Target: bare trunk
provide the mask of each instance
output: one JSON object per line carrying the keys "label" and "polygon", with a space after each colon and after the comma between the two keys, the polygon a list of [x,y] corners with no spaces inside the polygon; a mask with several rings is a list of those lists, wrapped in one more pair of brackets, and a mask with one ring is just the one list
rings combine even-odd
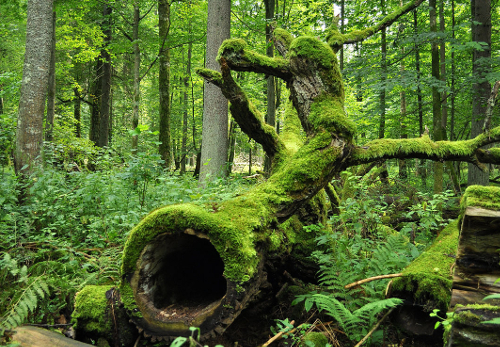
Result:
{"label": "bare trunk", "polygon": [[56,90],[56,66],[55,62],[56,44],[55,30],[56,24],[56,12],[53,12],[52,24],[53,26],[52,32],[51,49],[50,67],[49,76],[49,81],[47,97],[46,119],[45,124],[45,141],[53,141],[53,132],[55,112]]}
{"label": "bare trunk", "polygon": [[77,138],[81,138],[81,96],[78,87],[75,87],[73,91],[74,91],[74,109],[75,129],[75,135]]}
{"label": "bare trunk", "polygon": [[[207,174],[212,178],[219,176],[225,176],[228,145],[228,105],[227,100],[216,86],[205,82],[204,93],[204,102],[201,158],[202,164],[199,178],[201,183],[205,181]],[[207,35],[206,60],[205,64],[207,68],[220,71],[220,67],[215,59],[219,48],[223,41],[230,37],[230,16],[231,4],[230,0],[210,0],[208,4]]]}
{"label": "bare trunk", "polygon": [[[140,74],[141,54],[138,39],[139,41],[140,8],[137,2],[134,6],[133,39],[134,62],[133,77],[134,75],[133,84],[133,103],[132,126],[132,130],[136,129],[139,124],[140,93]],[[133,135],[132,138],[131,148],[132,154],[136,154],[138,149],[138,135]]]}
{"label": "bare trunk", "polygon": [[[270,74],[267,78],[267,102],[266,123],[274,127],[276,126],[276,84],[275,77]],[[266,16],[266,54],[269,58],[274,56],[274,45],[272,39],[271,26],[271,22],[274,18],[275,8],[275,0],[264,0]],[[271,170],[271,161],[269,157],[265,155],[264,166],[264,171],[269,174]]]}
{"label": "bare trunk", "polygon": [[181,173],[185,173],[186,169],[187,144],[188,130],[188,91],[190,86],[189,83],[191,76],[191,67],[192,45],[191,41],[188,45],[187,60],[186,70],[186,74],[184,78],[184,101],[183,105],[184,105],[183,115],[182,138],[182,145],[181,149],[183,158],[181,165]]}
{"label": "bare trunk", "polygon": [[100,57],[102,60],[102,68],[100,108],[99,107],[100,115],[99,137],[98,146],[101,147],[108,146],[109,134],[109,129],[111,106],[110,108],[111,88],[112,69],[111,64],[111,57],[106,47],[110,44],[112,32],[111,27],[111,16],[112,8],[106,4],[107,5],[103,5],[103,17],[105,18],[103,30],[104,38],[104,46],[101,50]]}
{"label": "bare trunk", "polygon": [[[490,94],[491,87],[489,83],[485,78],[485,74],[488,72],[485,65],[479,61],[491,58],[491,0],[472,0],[471,4],[472,16],[472,40],[475,42],[483,42],[488,45],[483,49],[473,51],[473,76],[474,80],[472,88],[473,93],[472,102],[471,139],[483,132],[484,116],[486,108],[486,102]],[[483,171],[473,165],[469,165],[468,174],[468,185],[478,184],[481,185],[489,185],[489,174],[487,168]]]}
{"label": "bare trunk", "polygon": [[159,24],[159,42],[160,46],[159,55],[159,99],[160,103],[159,122],[159,142],[162,142],[159,146],[159,152],[166,168],[170,168],[172,154],[170,128],[171,105],[170,94],[170,49],[165,43],[169,34],[170,24],[170,2],[167,0],[158,0]]}
{"label": "bare trunk", "polygon": [[[419,47],[416,43],[414,48],[415,52],[415,66],[417,78],[417,101],[418,107],[419,133],[421,136],[424,132],[423,107],[422,93],[421,88],[421,83],[420,60],[420,54]],[[420,177],[424,186],[426,185],[427,175],[426,163],[424,159],[421,159],[417,170]],[[417,35],[418,33],[418,11],[417,8],[414,12],[414,23],[413,21],[414,29],[414,34]]]}
{"label": "bare trunk", "polygon": [[31,174],[36,166],[36,161],[41,154],[43,135],[43,120],[50,67],[51,45],[53,34],[53,0],[29,0],[27,9],[28,15],[26,33],[26,47],[17,124],[16,137],[15,166],[16,174],[25,177]]}

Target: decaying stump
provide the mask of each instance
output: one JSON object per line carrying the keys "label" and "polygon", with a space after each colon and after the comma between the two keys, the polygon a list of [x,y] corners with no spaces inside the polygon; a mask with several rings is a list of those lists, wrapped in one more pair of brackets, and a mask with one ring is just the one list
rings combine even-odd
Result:
{"label": "decaying stump", "polygon": [[446,313],[450,301],[452,282],[452,274],[458,240],[458,221],[454,221],[442,230],[432,245],[408,266],[402,271],[403,276],[393,280],[388,293],[389,297],[397,297],[405,300],[402,306],[395,309],[391,317],[392,322],[410,335],[440,339],[440,333],[435,331],[434,326],[437,321],[429,316],[435,308]]}
{"label": "decaying stump", "polygon": [[500,293],[500,283],[494,283],[500,276],[500,188],[496,187],[471,186],[466,191],[462,201],[461,230],[453,282],[453,288],[450,309],[455,308],[451,330],[448,339],[448,346],[500,346],[500,325],[482,323],[491,319],[500,317],[500,305],[500,300],[493,300],[483,301],[484,296]]}

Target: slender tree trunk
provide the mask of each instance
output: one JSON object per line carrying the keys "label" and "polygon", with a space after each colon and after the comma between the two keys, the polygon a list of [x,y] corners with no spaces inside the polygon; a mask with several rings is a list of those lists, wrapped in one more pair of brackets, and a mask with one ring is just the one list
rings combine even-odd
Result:
{"label": "slender tree trunk", "polygon": [[[341,0],[340,5],[340,11],[341,9],[340,16],[340,31],[343,35],[345,31],[344,29],[345,5],[345,0]],[[343,46],[340,50],[339,57],[339,63],[341,74],[344,69],[344,49]]]}
{"label": "slender tree trunk", "polygon": [[[139,124],[140,91],[140,72],[141,54],[138,39],[139,41],[140,10],[139,5],[136,1],[134,5],[133,39],[134,63],[134,68],[133,73],[134,77],[133,82],[133,104],[132,125],[132,129],[136,129]],[[134,135],[132,138],[131,150],[134,155],[137,153],[138,145],[138,136]],[[160,105],[161,108],[161,102]]]}
{"label": "slender tree trunk", "polygon": [[[212,177],[225,176],[228,145],[228,103],[219,88],[212,84],[205,82],[204,93],[204,102],[201,159],[202,163],[200,175],[200,182],[204,182],[208,173]],[[226,39],[230,37],[230,20],[231,0],[208,0],[208,7],[206,61],[206,68],[220,71],[220,66],[215,59],[219,48],[222,42]]]}
{"label": "slender tree trunk", "polygon": [[75,135],[77,138],[81,138],[81,96],[78,87],[73,88],[74,94],[74,109],[75,129]]}
{"label": "slender tree trunk", "polygon": [[159,59],[159,99],[160,103],[159,124],[159,142],[162,142],[159,146],[159,152],[166,168],[170,168],[171,164],[172,148],[171,150],[170,123],[171,112],[170,89],[170,49],[165,43],[169,34],[170,24],[170,2],[167,0],[158,0],[159,22],[159,42],[160,46]]}
{"label": "slender tree trunk", "polygon": [[[379,138],[384,138],[385,134],[386,110],[386,89],[385,87],[387,75],[387,70],[386,57],[387,51],[386,32],[385,28],[381,30],[381,84],[382,85],[379,96],[380,97],[380,101],[379,107],[380,111],[379,132]],[[385,15],[385,0],[381,0],[381,7],[383,15]]]}
{"label": "slender tree trunk", "polygon": [[[491,58],[491,0],[471,0],[471,6],[473,23],[472,24],[472,38],[474,42],[483,42],[488,45],[481,50],[473,50],[473,77],[474,79],[473,86],[471,133],[469,137],[473,138],[483,132],[484,117],[487,101],[491,91],[491,87],[489,83],[485,78],[486,69],[484,64],[479,61]],[[489,185],[489,175],[488,171],[484,172],[475,166],[469,163],[468,176],[468,184]]]}
{"label": "slender tree trunk", "polygon": [[[406,92],[403,88],[400,93],[400,138],[408,138],[406,122],[407,105],[406,98]],[[399,160],[399,179],[403,180],[407,179],[408,175],[407,165],[405,160]],[[402,59],[400,65],[401,78],[404,79],[405,69],[404,59]],[[404,46],[401,49],[401,55],[404,56],[405,52]],[[403,29],[403,25],[400,25],[400,33]],[[402,1],[400,1],[400,5],[403,6]]]}
{"label": "slender tree trunk", "polygon": [[103,29],[104,39],[104,46],[101,50],[100,57],[102,61],[102,69],[100,106],[99,110],[100,114],[99,138],[98,145],[100,147],[108,146],[109,137],[110,107],[111,82],[112,76],[111,57],[106,47],[110,44],[112,38],[111,21],[111,15],[112,9],[108,4],[104,4],[103,9],[104,25]]}
{"label": "slender tree trunk", "polygon": [[[415,44],[414,51],[415,49],[415,66],[417,78],[417,99],[419,119],[419,133],[421,136],[424,132],[423,109],[423,103],[421,87],[421,82],[420,59],[420,53],[418,44]],[[421,159],[419,165],[418,172],[424,186],[426,186],[427,174],[426,165],[426,161],[423,159]],[[418,35],[418,13],[416,8],[414,14],[414,35]]]}
{"label": "slender tree trunk", "polygon": [[[111,145],[113,140],[113,95],[113,89],[111,89],[110,92],[109,111],[108,133],[108,145]],[[112,72],[111,76],[113,74]]]}
{"label": "slender tree trunk", "polygon": [[[432,89],[433,121],[433,133],[434,141],[439,141],[443,140],[442,118],[441,105],[441,96],[437,86],[433,85]],[[432,76],[436,84],[440,77],[439,42],[435,37],[431,44],[432,72]],[[439,162],[434,162],[434,193],[440,193],[443,189],[443,163]],[[437,34],[437,14],[436,10],[437,4],[436,0],[429,0],[429,7],[430,29],[431,32]]]}
{"label": "slender tree trunk", "polygon": [[[16,136],[15,167],[16,174],[27,180],[27,176],[31,174],[36,166],[36,161],[41,154],[43,135],[43,120],[49,75],[51,51],[51,45],[53,34],[53,0],[28,0],[27,12],[26,47],[17,124]],[[21,192],[20,202],[22,202],[26,192]]]}
{"label": "slender tree trunk", "polygon": [[183,81],[184,83],[184,101],[183,99],[184,105],[183,115],[182,136],[182,145],[181,150],[183,158],[181,165],[181,174],[185,173],[186,169],[186,161],[185,159],[187,155],[188,118],[188,95],[189,83],[191,75],[191,65],[192,45],[191,41],[188,45],[187,59],[186,70],[186,74]]}
{"label": "slender tree trunk", "polygon": [[[454,135],[455,127],[455,79],[456,69],[455,56],[455,52],[456,51],[452,50],[451,55],[451,108],[450,131],[450,140],[453,141],[455,140],[455,133]],[[452,38],[455,42],[455,1],[453,0],[451,1],[452,13]]]}
{"label": "slender tree trunk", "polygon": [[[267,78],[267,104],[266,123],[274,127],[275,127],[276,123],[276,81],[274,76],[269,75]],[[275,0],[264,0],[265,7],[266,23],[266,54],[269,58],[274,56],[274,45],[272,39],[271,26],[270,22],[274,19],[275,7]],[[271,170],[271,163],[270,159],[266,154],[264,161],[264,171],[269,174]]]}
{"label": "slender tree trunk", "polygon": [[102,91],[103,67],[103,61],[98,57],[95,64],[95,78],[92,83],[91,100],[91,115],[89,135],[89,139],[96,145],[98,145],[100,136],[100,119],[101,111],[100,113]]}
{"label": "slender tree trunk", "polygon": [[56,20],[56,12],[54,11],[52,15],[53,16],[52,21],[53,28],[52,29],[51,50],[48,91],[47,96],[46,117],[45,128],[45,141],[53,141],[53,132],[55,111],[56,91],[56,66],[55,62],[56,40],[55,34]]}
{"label": "slender tree trunk", "polygon": [[236,122],[232,118],[230,123],[229,140],[229,154],[227,162],[228,162],[228,173],[229,175],[232,171],[232,170],[234,163],[235,148],[236,136]]}

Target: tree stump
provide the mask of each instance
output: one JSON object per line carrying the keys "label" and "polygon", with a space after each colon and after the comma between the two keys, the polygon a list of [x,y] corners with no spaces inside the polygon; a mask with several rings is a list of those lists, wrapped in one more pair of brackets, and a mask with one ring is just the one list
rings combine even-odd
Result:
{"label": "tree stump", "polygon": [[500,325],[482,323],[491,319],[500,317],[500,307],[491,305],[500,305],[500,300],[494,300],[482,301],[488,295],[500,293],[500,283],[494,283],[500,276],[500,187],[469,186],[463,197],[461,207],[461,230],[453,281],[453,288],[450,309],[455,308],[451,328],[448,339],[448,346],[462,346],[466,345],[483,346],[500,346]]}

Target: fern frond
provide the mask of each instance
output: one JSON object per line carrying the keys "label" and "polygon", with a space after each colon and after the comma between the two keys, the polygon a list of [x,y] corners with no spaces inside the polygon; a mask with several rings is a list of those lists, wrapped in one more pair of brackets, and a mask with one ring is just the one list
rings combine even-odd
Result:
{"label": "fern frond", "polygon": [[39,276],[32,280],[30,280],[28,285],[13,304],[11,304],[5,315],[0,320],[0,332],[6,330],[13,329],[25,322],[30,312],[33,313],[38,306],[40,301],[46,298],[50,294],[50,290],[43,277]]}
{"label": "fern frond", "polygon": [[357,317],[361,320],[367,323],[377,319],[375,318],[378,314],[386,309],[391,308],[397,306],[403,302],[403,300],[398,298],[390,298],[388,299],[380,300],[373,302],[367,304],[353,312],[353,315]]}

